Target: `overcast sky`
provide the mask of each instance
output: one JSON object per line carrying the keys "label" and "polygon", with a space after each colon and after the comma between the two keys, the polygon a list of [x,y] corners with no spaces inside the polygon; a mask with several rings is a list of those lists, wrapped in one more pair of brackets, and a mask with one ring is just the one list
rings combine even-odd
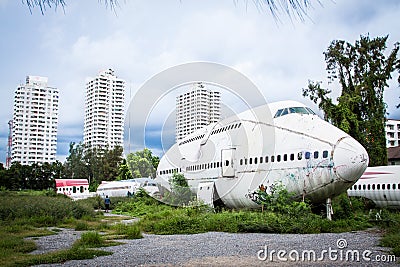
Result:
{"label": "overcast sky", "polygon": [[[353,0],[320,0],[322,6],[315,1],[304,22],[294,19],[290,20],[285,14],[280,15],[281,22],[276,21],[267,10],[257,9],[252,1],[174,0],[119,1],[120,5],[114,12],[96,0],[75,1],[68,0],[65,9],[49,10],[42,16],[38,7],[30,12],[24,1],[0,0],[0,102],[0,162],[5,162],[8,130],[8,122],[12,117],[14,92],[18,85],[24,83],[26,75],[48,76],[50,86],[60,88],[60,103],[57,153],[60,160],[64,161],[70,142],[80,142],[83,138],[84,100],[85,81],[89,77],[93,77],[101,70],[112,68],[119,77],[127,81],[127,97],[134,93],[148,79],[167,68],[180,64],[195,61],[208,61],[227,65],[241,72],[254,82],[264,94],[268,102],[289,99],[297,100],[317,109],[309,100],[302,97],[302,88],[306,87],[309,79],[323,82],[328,87],[323,53],[333,40],[342,39],[353,43],[362,35],[369,34],[371,38],[388,35],[388,51],[392,49],[395,42],[400,41],[400,1]],[[395,108],[399,101],[399,89],[393,80],[385,95],[390,118],[400,119],[400,111]]]}

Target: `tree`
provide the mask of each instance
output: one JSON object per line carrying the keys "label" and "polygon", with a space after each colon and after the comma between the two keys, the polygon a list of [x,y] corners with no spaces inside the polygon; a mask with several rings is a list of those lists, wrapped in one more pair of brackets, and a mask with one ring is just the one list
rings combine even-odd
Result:
{"label": "tree", "polygon": [[31,165],[23,165],[18,162],[14,162],[9,169],[5,169],[0,167],[0,187],[2,187],[11,190],[22,190],[26,189],[39,190],[43,190],[50,189],[55,187],[54,180],[61,177],[62,173],[62,164],[57,161],[52,163],[35,163]]}
{"label": "tree", "polygon": [[137,178],[138,177],[155,177],[159,161],[159,157],[155,156],[153,156],[151,150],[150,150],[146,148],[141,151],[137,151],[133,153],[128,154],[127,156],[127,160],[126,161],[129,168],[133,177]]}
{"label": "tree", "polygon": [[123,159],[123,162],[120,164],[118,172],[117,180],[123,180],[132,179],[133,177],[131,172],[127,164],[126,159]]}
{"label": "tree", "polygon": [[82,143],[76,144],[72,141],[70,144],[69,150],[69,154],[66,159],[66,161],[64,164],[64,173],[62,177],[72,179],[70,178],[77,179],[88,179],[89,175],[89,173],[85,160],[84,146]]}
{"label": "tree", "polygon": [[168,192],[163,200],[166,203],[177,206],[188,205],[189,203],[194,197],[190,189],[187,181],[183,174],[178,173],[174,172],[172,177],[170,181],[169,180],[171,190],[172,191]]}
{"label": "tree", "polygon": [[87,146],[81,143],[77,144],[71,142],[70,146],[69,155],[64,165],[65,170],[63,176],[66,178],[73,178],[88,179],[90,182],[91,188],[94,188],[103,181],[112,181],[117,179],[120,166],[123,160],[122,155],[123,149],[119,145],[112,149]]}
{"label": "tree", "polygon": [[303,96],[307,96],[319,106],[324,112],[325,119],[349,134],[364,146],[369,154],[370,166],[387,165],[387,155],[385,131],[385,125],[386,105],[383,99],[384,88],[388,87],[388,82],[392,77],[393,72],[400,69],[398,56],[399,44],[395,44],[389,55],[385,57],[386,44],[388,36],[371,39],[367,36],[362,36],[353,45],[342,40],[336,40],[331,43],[326,52],[324,52],[329,82],[338,81],[341,87],[341,94],[337,99],[337,104],[328,96],[332,91],[321,87],[321,82],[309,81],[308,88],[303,89]]}

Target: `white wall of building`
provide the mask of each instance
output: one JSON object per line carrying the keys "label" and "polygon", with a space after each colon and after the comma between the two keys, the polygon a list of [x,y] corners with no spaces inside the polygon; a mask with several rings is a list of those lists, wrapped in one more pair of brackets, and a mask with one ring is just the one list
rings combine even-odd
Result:
{"label": "white wall of building", "polygon": [[392,147],[399,146],[400,144],[400,121],[398,120],[388,119],[386,122],[385,131],[386,133],[387,147]]}
{"label": "white wall of building", "polygon": [[21,85],[16,89],[14,99],[11,159],[12,162],[19,162],[25,165],[30,165],[34,163],[42,163],[47,162],[52,164],[56,159],[58,120],[59,96],[58,88],[48,87],[48,78],[36,76],[27,76],[26,85]]}
{"label": "white wall of building", "polygon": [[84,133],[84,144],[94,147],[107,147],[112,149],[116,146],[123,146],[124,126],[125,98],[125,81],[117,77],[112,69],[100,72],[95,78],[89,80],[86,85],[85,104]]}
{"label": "white wall of building", "polygon": [[186,135],[191,133],[198,129],[215,122],[219,121],[221,117],[221,104],[220,100],[221,96],[220,92],[207,89],[203,83],[195,83],[191,90],[176,97],[176,141],[178,141],[185,137]]}

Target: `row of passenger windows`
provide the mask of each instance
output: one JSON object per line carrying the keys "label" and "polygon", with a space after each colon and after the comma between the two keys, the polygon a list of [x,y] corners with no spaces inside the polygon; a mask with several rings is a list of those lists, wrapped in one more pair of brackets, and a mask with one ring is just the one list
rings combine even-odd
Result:
{"label": "row of passenger windows", "polygon": [[[293,153],[291,154],[276,155],[271,156],[248,158],[240,159],[240,165],[256,164],[261,163],[259,164],[265,163],[263,162],[268,163],[269,161],[274,162],[289,161],[287,160],[294,161],[295,159],[295,154]],[[306,159],[310,159],[312,158],[317,159],[321,156],[320,155],[319,151],[314,151],[313,153],[309,152],[304,152],[304,158]],[[328,158],[329,153],[326,150],[322,152],[322,158]],[[297,159],[302,161],[303,157],[303,152],[299,152],[298,154],[297,152]]]}
{"label": "row of passenger windows", "polygon": [[175,169],[162,170],[158,173],[161,175],[168,174],[172,174],[176,172],[176,173],[181,172],[181,171],[180,167],[179,169],[177,168],[173,168]]}
{"label": "row of passenger windows", "polygon": [[[351,189],[352,190],[392,190],[390,189],[395,190],[396,188],[396,184],[362,184],[364,185],[359,184],[357,185],[353,185]],[[398,184],[397,185],[397,189],[400,190],[400,183]]]}
{"label": "row of passenger windows", "polygon": [[[290,154],[286,154],[273,156],[269,157],[270,156],[260,157],[252,157],[248,158],[240,159],[239,164],[241,165],[256,164],[268,163],[269,161],[274,162],[289,161],[287,160],[294,161],[295,159],[295,154],[294,153]],[[222,162],[209,162],[211,163],[206,163],[188,166],[184,169],[187,171],[194,171],[208,169],[217,168],[222,167]],[[309,152],[300,152],[296,155],[298,160],[303,160],[303,153],[306,160],[311,158],[318,159],[320,154],[319,151],[314,151],[313,153]],[[172,174],[179,171],[177,167],[176,169],[163,170],[159,173],[160,175],[167,174]],[[328,158],[328,151],[322,151],[322,158]],[[230,162],[229,160],[225,160],[225,166],[229,166]]]}
{"label": "row of passenger windows", "polygon": [[[239,128],[241,125],[241,123],[235,123],[237,124],[233,124],[217,129],[212,131],[211,134],[212,135],[220,133],[226,131]],[[204,134],[197,136],[181,142],[178,144],[181,145],[192,142],[196,140],[198,140],[204,138],[205,134]]]}
{"label": "row of passenger windows", "polygon": [[[217,168],[222,167],[222,162],[213,162],[209,163],[193,165],[186,167],[186,171],[193,171],[206,169]],[[226,166],[230,165],[229,164],[229,161],[226,162],[228,162]]]}

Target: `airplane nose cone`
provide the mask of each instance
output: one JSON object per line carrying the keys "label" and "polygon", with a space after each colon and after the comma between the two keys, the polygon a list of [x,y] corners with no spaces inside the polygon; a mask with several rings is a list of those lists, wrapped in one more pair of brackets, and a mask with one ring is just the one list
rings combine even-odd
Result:
{"label": "airplane nose cone", "polygon": [[345,180],[350,182],[357,181],[361,176],[364,172],[368,165],[369,159],[368,154],[364,147],[351,137],[347,136],[348,137],[343,137],[338,140],[333,150],[333,159],[335,166],[334,170],[337,177]]}

